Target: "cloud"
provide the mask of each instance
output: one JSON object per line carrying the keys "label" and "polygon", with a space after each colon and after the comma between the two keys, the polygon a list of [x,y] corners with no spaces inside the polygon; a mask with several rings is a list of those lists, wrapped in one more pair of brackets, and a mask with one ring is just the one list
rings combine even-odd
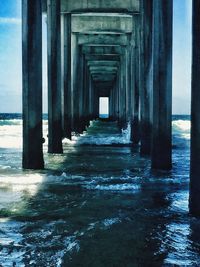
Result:
{"label": "cloud", "polygon": [[10,17],[0,17],[0,24],[21,24],[21,19],[20,18],[16,18],[12,17],[14,18]]}

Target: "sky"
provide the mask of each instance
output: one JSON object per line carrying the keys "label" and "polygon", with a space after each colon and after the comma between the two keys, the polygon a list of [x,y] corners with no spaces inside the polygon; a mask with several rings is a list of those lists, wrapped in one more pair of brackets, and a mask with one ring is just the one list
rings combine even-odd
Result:
{"label": "sky", "polygon": [[[0,112],[21,112],[22,108],[22,85],[21,42],[21,0],[0,0]],[[190,114],[191,79],[191,13],[192,0],[173,0],[174,6],[173,38],[173,114]],[[43,80],[44,90],[43,94],[44,104],[44,113],[47,109],[47,95],[46,91],[47,84],[46,79]],[[46,55],[43,62],[44,70],[44,74],[46,74]],[[44,54],[46,54],[45,48],[43,48]]]}

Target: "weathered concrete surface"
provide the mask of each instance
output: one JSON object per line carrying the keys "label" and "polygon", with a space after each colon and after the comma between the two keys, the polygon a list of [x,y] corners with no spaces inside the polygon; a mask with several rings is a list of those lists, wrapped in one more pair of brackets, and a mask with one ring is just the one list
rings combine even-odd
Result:
{"label": "weathered concrete surface", "polygon": [[132,34],[132,39],[131,56],[130,54],[131,60],[131,67],[130,65],[131,71],[131,119],[130,124],[131,122],[131,140],[134,144],[138,144],[140,140],[139,116],[139,95],[140,75],[140,56],[139,52],[140,52],[139,48],[140,38],[140,30],[139,25],[140,17],[137,15],[133,17],[135,24],[134,30]]}
{"label": "weathered concrete surface", "polygon": [[92,13],[85,13],[83,14],[73,14],[72,17],[72,32],[86,33],[89,32],[99,32],[104,31],[113,32],[111,31],[128,33],[132,32],[133,24],[132,16],[130,15],[110,14],[106,14],[96,13],[95,15]]}
{"label": "weathered concrete surface", "polygon": [[113,61],[109,60],[105,61],[107,60],[99,60],[97,61],[93,60],[93,61],[91,60],[87,62],[88,66],[102,66],[100,67],[105,66],[112,66],[117,67],[119,66],[119,62],[118,61],[114,61],[113,59]]}
{"label": "weathered concrete surface", "polygon": [[171,160],[172,152],[171,136],[172,105],[172,27],[173,5],[173,0],[166,0],[160,1],[154,0],[153,3],[153,115],[152,138],[152,168],[159,169],[171,169],[172,165],[172,158]]}
{"label": "weathered concrete surface", "polygon": [[141,115],[140,128],[141,146],[140,151],[142,155],[151,155],[151,121],[150,114],[152,106],[151,99],[152,89],[151,85],[152,79],[151,67],[152,49],[152,25],[153,7],[152,9],[153,1],[151,0],[147,1],[143,0],[141,2],[141,26],[139,25],[137,26],[141,28],[140,57],[140,99]]}
{"label": "weathered concrete surface", "polygon": [[64,57],[63,59],[64,63],[63,77],[64,79],[63,84],[64,82],[63,102],[63,136],[68,138],[71,139],[71,127],[72,129],[71,122],[72,118],[71,117],[71,112],[72,114],[71,107],[71,14],[65,14],[64,17],[64,30],[63,34],[64,42],[64,48],[63,46],[64,52]]}
{"label": "weathered concrete surface", "polygon": [[34,1],[22,0],[22,45],[23,67],[23,168],[28,169],[42,169],[44,166],[42,146],[42,76],[42,9],[40,1]]}
{"label": "weathered concrete surface", "polygon": [[68,0],[61,0],[61,6],[62,12],[69,12],[82,9],[91,9],[95,10],[100,9],[104,9],[109,11],[113,10],[122,9],[133,12],[133,11],[138,12],[139,10],[139,0],[122,0],[124,1],[118,0],[114,0],[110,1],[106,0],[84,0],[80,1]]}
{"label": "weathered concrete surface", "polygon": [[47,14],[47,25],[48,31],[47,29],[48,59],[48,153],[63,153],[62,146],[62,130],[61,107],[61,27],[60,22],[61,24],[60,13],[60,0],[48,0],[47,5],[48,3],[47,9],[48,7]]}
{"label": "weathered concrete surface", "polygon": [[124,53],[124,47],[123,47],[119,45],[111,44],[113,45],[83,45],[82,48],[82,53],[86,54],[101,55],[101,56],[106,55],[119,55],[123,53]]}
{"label": "weathered concrete surface", "polygon": [[193,2],[193,37],[192,46],[193,50],[192,55],[192,92],[191,115],[191,153],[190,188],[190,195],[189,202],[190,212],[194,215],[200,216],[200,157],[200,34],[199,36],[200,30],[200,1],[194,1]]}
{"label": "weathered concrete surface", "polygon": [[104,34],[101,32],[97,32],[97,34],[79,34],[78,39],[78,43],[79,45],[86,44],[108,44],[123,45],[127,45],[129,40],[126,34],[121,34],[117,32],[116,34],[109,34],[111,33]]}

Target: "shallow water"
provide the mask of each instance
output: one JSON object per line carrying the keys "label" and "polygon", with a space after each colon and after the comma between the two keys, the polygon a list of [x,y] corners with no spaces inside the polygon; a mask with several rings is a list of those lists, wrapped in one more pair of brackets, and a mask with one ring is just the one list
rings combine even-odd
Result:
{"label": "shallow water", "polygon": [[[93,122],[87,132],[78,137],[74,136],[72,141],[64,140],[64,155],[51,155],[45,154],[46,169],[40,172],[30,171],[21,171],[21,139],[19,138],[21,121],[18,121],[18,134],[14,135],[13,130],[9,129],[14,138],[18,136],[18,147],[9,147],[4,141],[4,146],[0,146],[0,262],[2,266],[71,266],[117,266],[200,266],[200,220],[190,217],[188,213],[189,134],[190,126],[188,118],[178,117],[173,120],[173,170],[169,172],[151,172],[149,158],[140,158],[137,147],[131,147],[128,140],[129,130],[120,133],[114,123],[108,124],[97,122]],[[48,126],[45,124],[45,136]]]}

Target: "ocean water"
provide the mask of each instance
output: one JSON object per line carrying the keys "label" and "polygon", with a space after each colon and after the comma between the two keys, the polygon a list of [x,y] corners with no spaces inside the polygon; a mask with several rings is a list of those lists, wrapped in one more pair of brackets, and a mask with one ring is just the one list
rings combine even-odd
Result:
{"label": "ocean water", "polygon": [[46,166],[44,171],[25,171],[21,169],[22,131],[21,114],[0,114],[0,266],[31,266],[44,267],[48,266],[119,267],[150,266],[200,266],[200,220],[189,216],[188,209],[190,122],[190,116],[173,116],[172,124],[173,128],[173,169],[169,172],[156,172],[150,170],[150,159],[139,157],[138,148],[130,146],[130,126],[120,133],[115,122],[93,121],[87,131],[81,135],[74,135],[71,141],[63,139],[64,155],[47,155],[47,138],[48,124],[44,115],[44,136],[46,140],[44,146]]}

